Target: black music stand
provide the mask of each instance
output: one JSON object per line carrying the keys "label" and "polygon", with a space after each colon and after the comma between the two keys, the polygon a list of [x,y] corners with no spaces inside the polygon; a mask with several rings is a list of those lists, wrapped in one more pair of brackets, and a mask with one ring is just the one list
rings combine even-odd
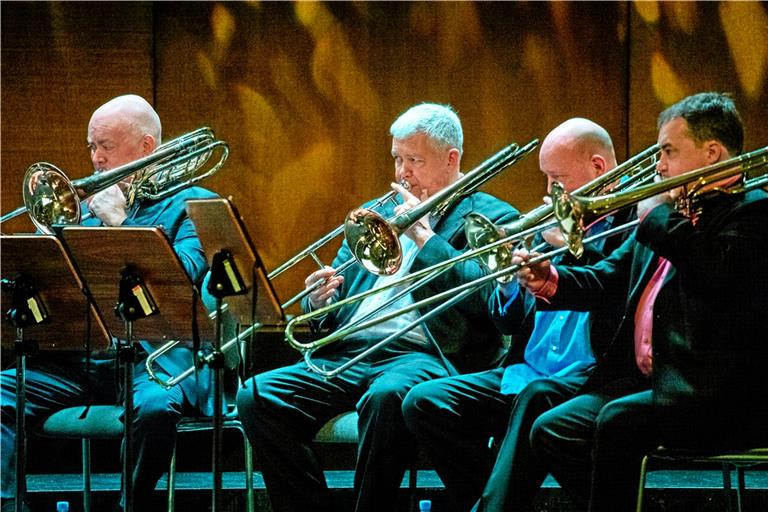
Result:
{"label": "black music stand", "polygon": [[86,227],[74,226],[63,228],[62,235],[86,282],[96,304],[102,310],[114,308],[117,315],[105,315],[105,322],[113,334],[123,328],[126,334],[124,342],[120,343],[119,356],[124,372],[123,392],[125,403],[124,419],[125,433],[123,460],[123,484],[126,512],[133,510],[133,489],[132,484],[133,462],[132,422],[133,410],[133,370],[137,346],[134,340],[134,323],[141,318],[138,338],[154,343],[160,343],[175,339],[193,339],[193,328],[191,320],[194,316],[200,320],[198,327],[201,339],[210,339],[214,332],[196,289],[169,241],[159,227]]}
{"label": "black music stand", "polygon": [[239,214],[229,200],[221,198],[216,199],[187,200],[187,212],[193,223],[211,267],[211,275],[207,289],[216,299],[216,338],[213,355],[204,361],[215,371],[213,439],[213,511],[218,510],[222,483],[222,418],[221,413],[223,396],[222,303],[226,298],[228,310],[239,324],[252,326],[251,333],[261,326],[285,324],[284,314],[262,263]]}
{"label": "black music stand", "polygon": [[[25,409],[26,405],[26,356],[41,350],[84,350],[91,348],[91,331],[94,339],[102,340],[106,349],[109,345],[110,337],[99,313],[88,299],[83,283],[60,241],[55,236],[41,235],[15,235],[0,237],[3,254],[1,308],[4,317],[15,329],[14,343],[6,343],[7,337],[3,337],[3,348],[13,349],[16,359],[16,511],[21,510],[26,489],[25,475],[26,457]],[[33,327],[33,340],[24,339],[24,328]],[[90,316],[87,320],[77,321],[80,311]]]}

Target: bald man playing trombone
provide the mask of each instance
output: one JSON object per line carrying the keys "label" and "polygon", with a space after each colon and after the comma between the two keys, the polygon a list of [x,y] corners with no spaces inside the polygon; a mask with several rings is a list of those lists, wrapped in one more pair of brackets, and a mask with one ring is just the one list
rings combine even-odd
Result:
{"label": "bald man playing trombone", "polygon": [[[355,509],[361,512],[397,510],[398,490],[408,463],[416,452],[414,442],[402,421],[401,402],[408,390],[418,382],[490,366],[502,355],[502,337],[496,330],[485,305],[492,287],[483,288],[462,302],[422,324],[330,380],[310,371],[303,362],[263,373],[248,380],[238,394],[238,410],[260,462],[274,512],[335,510],[311,442],[322,425],[340,413],[356,410],[359,416],[358,460],[355,475]],[[396,182],[409,186],[393,185],[404,200],[399,206],[384,205],[379,211],[386,218],[413,207],[459,180],[463,136],[459,118],[449,106],[427,103],[414,106],[397,118],[390,128]],[[404,250],[401,269],[395,276],[378,277],[355,265],[342,276],[332,277],[334,270],[328,268],[311,274],[306,281],[308,289],[323,278],[325,284],[312,292],[302,305],[307,312],[384,284],[406,273],[425,268],[462,253],[468,246],[464,233],[464,216],[475,210],[501,223],[518,217],[515,209],[486,193],[473,192],[456,201],[443,215],[429,215],[417,222],[399,238]],[[334,368],[403,327],[420,314],[413,310],[317,350],[312,362],[319,367]],[[485,275],[479,264],[471,260],[455,267],[429,284],[400,299],[393,307],[399,307]],[[367,300],[335,310],[318,319],[312,327],[319,332],[335,331],[371,312],[376,315],[388,312],[378,307],[385,298],[375,294]],[[334,261],[334,269],[351,257],[350,247],[344,242]]]}
{"label": "bald man playing trombone", "polygon": [[[661,155],[657,168],[662,180],[648,193],[655,194],[638,207],[641,222],[635,234],[606,259],[584,268],[544,263],[532,264],[518,273],[518,280],[539,298],[539,308],[591,310],[609,301],[626,305],[611,347],[612,367],[572,399],[542,414],[533,424],[530,441],[536,455],[581,508],[596,512],[623,512],[635,509],[641,459],[658,446],[714,451],[767,445],[768,435],[764,420],[768,411],[768,381],[765,370],[768,348],[764,338],[768,328],[768,266],[764,265],[768,242],[768,193],[758,189],[735,193],[746,178],[737,174],[724,180],[718,175],[692,199],[683,187],[664,192],[661,185],[687,172],[729,160],[742,153],[744,134],[742,120],[732,100],[724,94],[709,92],[688,96],[661,113],[658,120]],[[523,251],[516,256],[518,262],[530,258]],[[683,197],[693,201],[679,209]]]}
{"label": "bald man playing trombone", "polygon": [[[596,356],[602,355],[609,341],[604,334],[614,327],[616,311],[595,315],[585,312],[563,311],[535,311],[535,298],[514,280],[497,286],[489,301],[489,309],[500,331],[512,336],[512,345],[503,365],[482,372],[448,377],[422,383],[414,387],[404,399],[403,412],[407,424],[429,456],[447,489],[451,510],[467,512],[480,497],[490,473],[510,474],[505,465],[515,457],[520,478],[535,493],[547,473],[538,471],[535,459],[525,445],[517,443],[518,436],[527,437],[530,421],[512,426],[506,435],[510,413],[524,387],[534,381],[548,388],[552,401],[557,394],[568,398],[583,384],[594,368]],[[589,119],[572,118],[555,127],[544,139],[539,154],[539,167],[546,178],[548,191],[554,182],[561,182],[569,192],[591,183],[616,166],[613,144],[606,130]],[[621,244],[622,236],[587,244],[585,254],[578,259],[568,255],[558,261],[570,264],[585,264],[599,260]],[[544,242],[542,251],[555,249],[565,244],[555,227],[541,232],[534,243]],[[623,221],[623,216],[606,218],[592,228],[592,233],[597,233]],[[517,510],[510,506],[503,510]]]}
{"label": "bald man playing trombone", "polygon": [[[209,371],[167,391],[149,380],[143,361],[152,347],[143,341],[135,368],[133,430],[134,438],[133,505],[135,510],[152,510],[152,497],[156,484],[170,462],[176,434],[176,424],[184,414],[192,415],[197,408],[209,416],[212,411]],[[32,359],[26,373],[26,414],[30,425],[61,409],[86,404],[115,404],[117,395],[115,350],[91,357],[81,351],[42,353]],[[138,200],[130,207],[126,201],[125,191],[133,178],[131,174],[119,184],[110,187],[89,198],[87,207],[94,215],[81,224],[89,226],[161,226],[192,281],[199,285],[205,276],[208,266],[199,240],[185,209],[185,199],[217,197],[214,193],[199,187],[187,188],[162,199]],[[88,124],[87,141],[93,166],[96,171],[108,171],[152,154],[161,143],[161,125],[159,116],[148,102],[139,96],[130,94],[114,98],[95,110]],[[2,371],[2,486],[3,510],[15,507],[14,430],[16,378],[14,369]],[[159,361],[162,375],[177,373],[193,364],[192,350],[185,347],[176,347]]]}

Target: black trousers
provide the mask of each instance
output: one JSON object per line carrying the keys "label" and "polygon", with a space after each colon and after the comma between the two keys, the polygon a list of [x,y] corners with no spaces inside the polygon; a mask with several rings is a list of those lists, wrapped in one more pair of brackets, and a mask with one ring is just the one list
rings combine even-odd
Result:
{"label": "black trousers", "polygon": [[664,438],[662,425],[652,403],[651,392],[647,380],[628,378],[615,381],[596,391],[579,395],[542,414],[532,425],[530,440],[534,453],[581,508],[596,511],[624,512],[634,510],[641,462],[644,455],[660,444]]}
{"label": "black trousers", "polygon": [[495,458],[495,451],[489,444],[491,438],[499,442],[502,438],[515,396],[500,394],[500,386],[504,368],[496,368],[484,372],[448,377],[418,384],[408,393],[403,404],[403,413],[407,427],[416,437],[420,445],[426,452],[445,486],[452,510],[466,512],[480,495]]}
{"label": "black trousers", "polygon": [[[184,413],[191,413],[194,408],[185,398],[179,386],[166,390],[149,380],[143,363],[136,363],[134,375],[134,408],[133,425],[135,466],[133,476],[135,510],[151,510],[149,503],[157,482],[169,464],[176,433],[175,425]],[[86,363],[79,355],[62,362],[60,354],[42,355],[38,358],[29,359],[26,373],[26,419],[30,428],[51,414],[66,407],[82,405],[86,402]],[[15,453],[16,369],[9,369],[0,373],[0,407],[2,418],[1,444],[2,454],[2,464],[0,471],[2,478],[2,498],[15,496]],[[89,368],[90,390],[93,404],[115,404],[117,385],[114,359],[91,361]]]}
{"label": "black trousers", "polygon": [[540,487],[549,471],[545,463],[534,454],[529,439],[533,423],[540,415],[574,396],[586,380],[588,372],[556,379],[552,378],[535,380],[526,386],[517,396],[493,467],[479,499],[472,510],[477,511],[522,511],[533,510],[533,502]]}
{"label": "black trousers", "polygon": [[545,462],[556,479],[584,508],[594,512],[621,512],[635,509],[641,461],[645,455],[660,445],[675,448],[713,451],[764,446],[768,439],[763,418],[767,408],[764,402],[755,402],[755,407],[745,407],[743,401],[735,395],[732,400],[714,402],[695,398],[673,403],[660,403],[654,399],[645,379],[625,379],[615,381],[599,390],[578,396],[540,416],[532,426],[531,441],[535,454]]}
{"label": "black trousers", "polygon": [[[319,427],[341,412],[356,410],[359,416],[359,442],[355,477],[356,509],[365,512],[376,511],[389,512],[395,509],[398,490],[409,461],[415,454],[415,441],[405,427],[401,411],[402,399],[416,383],[448,375],[448,371],[438,357],[432,354],[390,345],[333,379],[327,379],[310,371],[303,362],[266,372],[247,380],[237,397],[238,411],[259,460],[273,510],[277,512],[293,512],[301,510],[329,511],[332,506],[323,472],[311,443]],[[362,343],[343,341],[331,354],[319,355],[312,360],[321,367],[333,368],[348,360],[366,346]]]}

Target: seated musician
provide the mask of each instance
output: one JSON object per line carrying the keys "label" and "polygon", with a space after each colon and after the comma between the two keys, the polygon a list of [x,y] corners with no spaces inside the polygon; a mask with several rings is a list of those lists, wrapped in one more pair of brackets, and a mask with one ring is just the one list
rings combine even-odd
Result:
{"label": "seated musician", "polygon": [[[523,425],[516,424],[506,437],[508,419],[522,389],[533,380],[550,389],[550,401],[565,400],[582,385],[595,366],[595,355],[600,356],[609,340],[603,334],[612,324],[615,311],[595,316],[587,312],[563,311],[535,311],[535,298],[513,281],[498,285],[488,305],[500,331],[513,336],[513,347],[503,366],[481,372],[428,381],[414,387],[405,398],[403,409],[406,423],[428,454],[446,488],[452,509],[467,512],[480,497],[492,468],[495,480],[510,474],[507,464],[514,458],[517,477],[535,494],[546,474],[539,471],[527,445],[530,420]],[[616,166],[613,144],[606,129],[584,118],[572,118],[557,126],[545,138],[540,148],[539,165],[547,180],[549,189],[554,181],[562,183],[567,191],[571,191],[586,185]],[[588,244],[584,255],[578,260],[568,254],[558,262],[565,264],[585,264],[598,261],[621,243],[622,237],[617,236]],[[542,232],[533,243],[548,242],[542,250],[546,251],[565,245],[556,227]],[[593,227],[592,233],[606,229],[619,220],[611,216]],[[496,440],[493,449],[489,449],[489,438]],[[518,436],[527,442],[518,444]],[[510,506],[503,510],[518,510]]]}
{"label": "seated musician", "polygon": [[[491,366],[500,356],[503,344],[485,305],[493,287],[488,285],[465,300],[414,329],[331,380],[310,371],[303,362],[259,374],[247,380],[237,399],[239,413],[259,459],[273,511],[333,510],[323,472],[311,443],[320,427],[339,413],[356,410],[359,416],[359,445],[354,487],[357,511],[395,511],[399,487],[408,463],[415,453],[415,444],[404,423],[400,405],[407,391],[418,383],[462,371],[474,371]],[[415,105],[397,118],[390,128],[396,182],[409,185],[392,184],[405,202],[393,208],[396,213],[404,212],[459,179],[463,136],[459,118],[450,107],[430,103]],[[428,215],[418,221],[400,237],[403,248],[403,263],[398,275],[430,266],[462,252],[468,247],[464,232],[464,216],[471,211],[481,212],[495,222],[507,222],[517,217],[517,212],[505,203],[485,193],[473,192],[456,201],[442,216]],[[304,283],[309,288],[320,279],[326,281],[303,302],[305,310],[315,309],[387,282],[391,277],[380,278],[355,265],[342,276],[333,277],[334,269],[329,267],[311,274]],[[315,365],[332,369],[411,322],[419,313],[412,312],[349,336],[316,352]],[[474,261],[466,261],[398,302],[399,306],[485,275],[485,271]],[[378,294],[364,301],[330,312],[314,326],[317,330],[334,331],[377,307],[383,299]],[[351,258],[350,250],[345,241],[333,262],[335,267]],[[386,218],[394,211],[390,205],[381,208]]]}
{"label": "seated musician", "polygon": [[[175,425],[184,414],[192,414],[197,407],[204,414],[212,413],[212,402],[209,397],[210,377],[204,373],[197,379],[188,379],[180,385],[167,390],[149,380],[143,361],[152,347],[143,342],[135,367],[133,425],[135,465],[133,474],[134,510],[151,510],[151,496],[160,477],[170,462],[176,432]],[[116,404],[117,388],[114,351],[94,357],[88,362],[84,352],[56,352],[51,354],[42,353],[32,358],[26,372],[26,413],[28,425],[33,425],[60,409],[83,404]],[[134,176],[129,177],[89,198],[87,207],[95,216],[84,221],[85,226],[162,226],[188,274],[195,283],[200,284],[207,270],[206,260],[192,223],[186,214],[185,199],[215,197],[214,193],[198,187],[189,188],[159,200],[137,200],[130,208],[126,203],[125,191]],[[95,171],[106,171],[151,154],[161,142],[161,123],[159,117],[147,101],[137,95],[123,95],[108,101],[93,113],[88,126],[87,141]],[[2,465],[1,469],[3,507],[13,508],[15,496],[15,458],[14,454],[16,386],[16,369],[2,371]],[[192,366],[192,350],[178,346],[158,359],[160,376],[167,377]]]}
{"label": "seated musician", "polygon": [[[594,511],[634,511],[642,457],[659,446],[712,450],[766,445],[768,433],[763,419],[768,408],[768,382],[764,369],[768,348],[763,338],[768,326],[768,266],[764,265],[768,241],[768,194],[761,189],[733,195],[716,191],[713,186],[736,186],[731,179],[710,185],[687,212],[676,209],[672,202],[688,195],[684,187],[661,193],[637,207],[642,221],[633,236],[604,261],[583,268],[540,263],[519,271],[518,280],[543,299],[538,307],[590,310],[611,300],[625,304],[625,312],[611,348],[616,364],[587,390],[543,414],[534,422],[530,439],[535,454],[582,508]],[[661,155],[657,168],[663,180],[737,156],[743,151],[743,122],[732,100],[726,95],[709,92],[687,97],[663,111],[658,120]],[[517,261],[530,257],[520,252]]]}

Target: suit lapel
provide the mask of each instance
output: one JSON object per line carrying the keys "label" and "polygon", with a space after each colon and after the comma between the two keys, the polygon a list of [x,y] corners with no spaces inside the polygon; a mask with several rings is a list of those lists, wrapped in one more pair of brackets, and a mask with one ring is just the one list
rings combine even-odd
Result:
{"label": "suit lapel", "polygon": [[464,225],[464,218],[471,210],[471,197],[465,197],[457,204],[446,212],[436,223],[432,229],[444,239],[448,241],[452,240],[459,230],[463,229]]}
{"label": "suit lapel", "polygon": [[656,270],[658,257],[652,250],[636,242],[636,249],[638,252],[636,259],[641,262],[638,273],[638,277],[633,284],[630,296],[633,297],[639,298],[652,274]]}

